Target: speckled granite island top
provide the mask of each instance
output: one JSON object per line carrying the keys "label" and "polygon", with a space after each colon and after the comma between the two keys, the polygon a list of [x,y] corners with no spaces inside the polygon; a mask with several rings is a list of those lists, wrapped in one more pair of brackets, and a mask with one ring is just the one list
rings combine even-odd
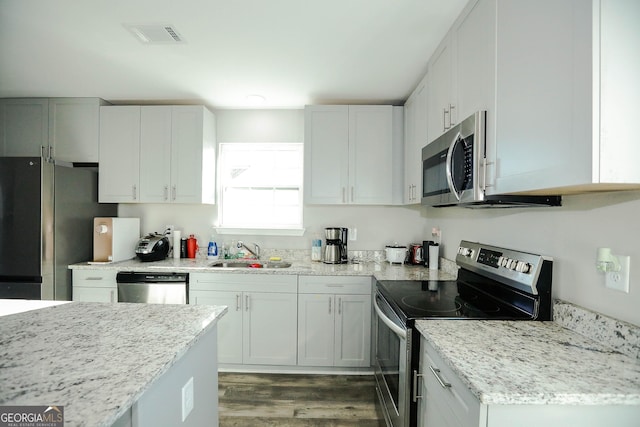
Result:
{"label": "speckled granite island top", "polygon": [[108,304],[76,302],[0,317],[0,405],[64,405],[65,426],[110,426],[136,402],[148,388],[213,327],[226,311],[226,307],[174,305],[130,304]]}
{"label": "speckled granite island top", "polygon": [[478,399],[485,404],[561,404],[606,405],[640,405],[640,360],[617,352],[597,342],[552,322],[504,321],[462,321],[428,320],[417,322],[417,328]]}

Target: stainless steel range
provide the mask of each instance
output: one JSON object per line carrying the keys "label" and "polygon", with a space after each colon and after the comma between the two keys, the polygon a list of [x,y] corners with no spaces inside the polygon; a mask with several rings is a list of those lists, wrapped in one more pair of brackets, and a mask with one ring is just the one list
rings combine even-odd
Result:
{"label": "stainless steel range", "polygon": [[551,320],[551,305],[552,259],[540,255],[462,240],[455,260],[459,268],[458,279],[454,281],[378,281],[374,306],[377,316],[375,374],[378,394],[388,427],[417,427],[417,399],[416,395],[419,354],[419,335],[414,326],[416,320],[434,318],[442,319]]}

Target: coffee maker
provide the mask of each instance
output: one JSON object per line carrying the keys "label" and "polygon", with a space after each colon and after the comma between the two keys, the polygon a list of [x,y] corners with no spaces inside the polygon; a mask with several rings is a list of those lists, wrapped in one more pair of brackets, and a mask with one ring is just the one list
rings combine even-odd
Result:
{"label": "coffee maker", "polygon": [[325,236],[326,240],[324,252],[323,262],[329,264],[348,263],[347,248],[348,228],[332,227],[329,228],[325,228]]}

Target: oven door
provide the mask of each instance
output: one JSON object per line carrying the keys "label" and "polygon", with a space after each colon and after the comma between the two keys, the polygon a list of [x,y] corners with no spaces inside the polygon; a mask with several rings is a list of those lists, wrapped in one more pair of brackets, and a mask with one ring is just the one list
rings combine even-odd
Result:
{"label": "oven door", "polygon": [[373,304],[376,314],[376,342],[375,375],[378,395],[387,425],[391,427],[407,427],[409,423],[409,404],[411,341],[411,331],[405,327],[381,294],[377,293]]}

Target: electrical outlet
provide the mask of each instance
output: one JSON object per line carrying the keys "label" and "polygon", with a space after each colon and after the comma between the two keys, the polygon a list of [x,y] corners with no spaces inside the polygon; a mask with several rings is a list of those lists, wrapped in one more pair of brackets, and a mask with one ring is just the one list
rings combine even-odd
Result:
{"label": "electrical outlet", "polygon": [[630,263],[630,256],[624,256],[616,255],[617,258],[620,265],[619,271],[607,271],[605,274],[605,287],[612,289],[618,290],[624,292],[629,293],[629,285]]}
{"label": "electrical outlet", "polygon": [[348,240],[351,241],[356,241],[357,239],[357,228],[349,228],[348,233]]}
{"label": "electrical outlet", "polygon": [[174,229],[174,225],[165,225],[165,235],[168,237],[172,237]]}
{"label": "electrical outlet", "polygon": [[182,388],[182,421],[184,422],[187,417],[194,407],[194,390],[193,377],[191,377]]}

